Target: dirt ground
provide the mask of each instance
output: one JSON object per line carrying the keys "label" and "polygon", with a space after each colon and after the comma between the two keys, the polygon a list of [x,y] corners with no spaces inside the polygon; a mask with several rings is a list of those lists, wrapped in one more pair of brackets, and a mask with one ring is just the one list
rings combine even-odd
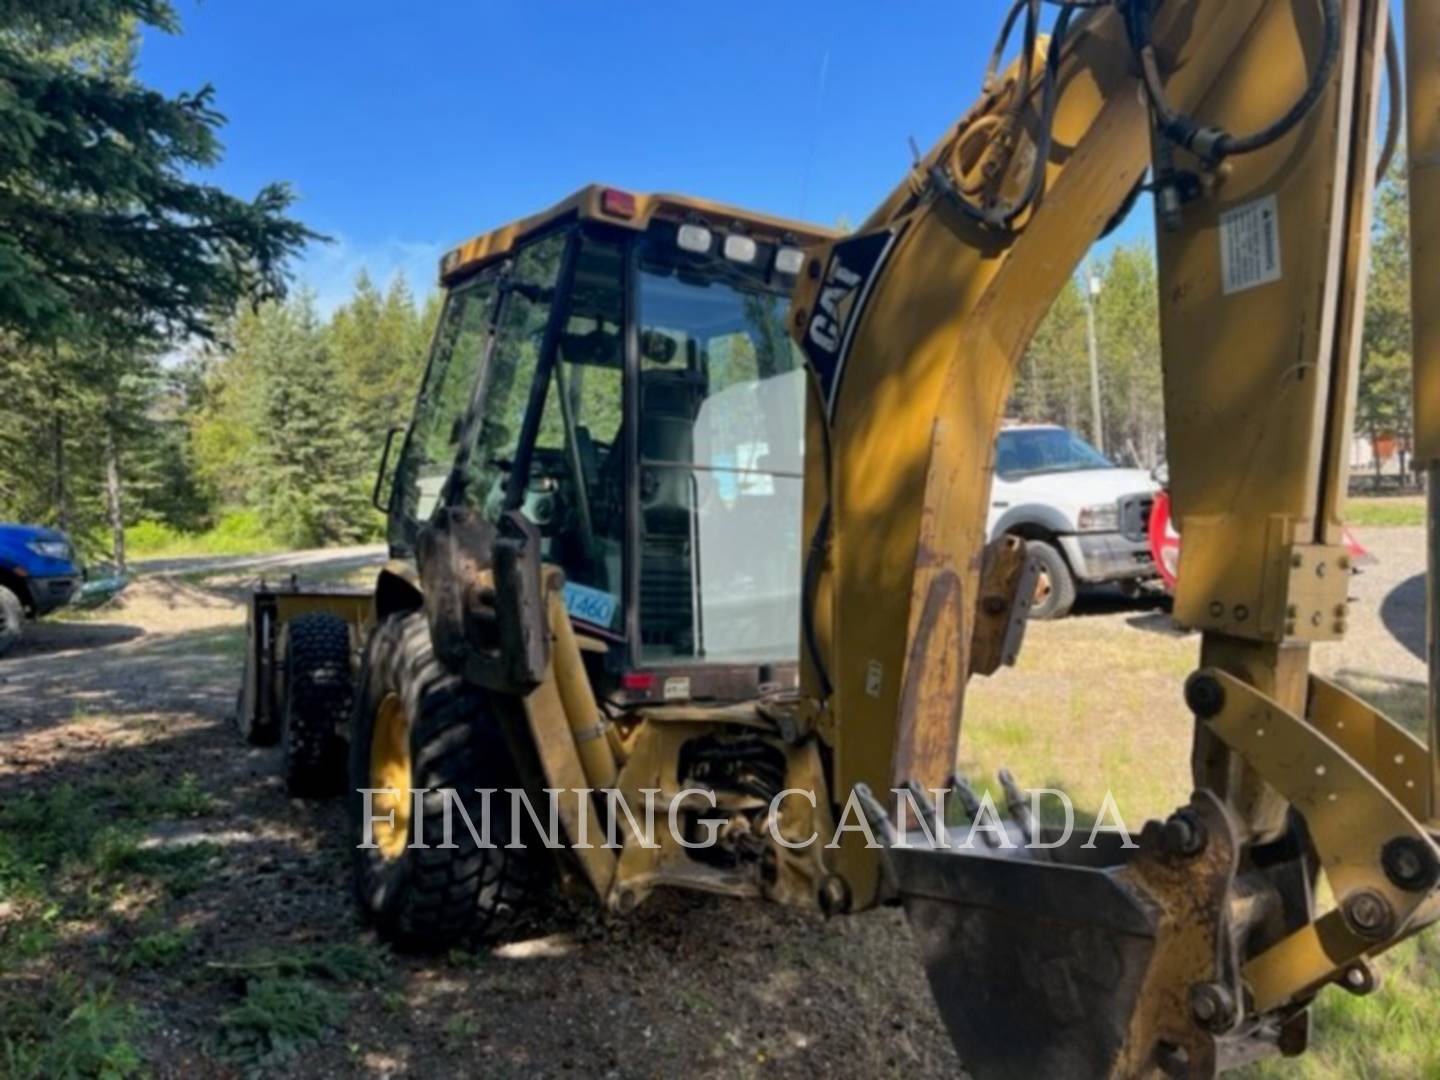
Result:
{"label": "dirt ground", "polygon": [[[0,662],[0,807],[65,786],[108,805],[135,788],[199,787],[196,808],[145,823],[141,846],[205,845],[204,879],[177,897],[132,874],[103,909],[65,918],[44,951],[0,972],[0,1075],[5,1075],[4,1010],[65,972],[142,1010],[129,1037],[149,1073],[160,1076],[241,1076],[264,1055],[229,1054],[216,1035],[252,991],[243,976],[306,950],[324,959],[326,949],[358,942],[370,952],[357,977],[316,984],[342,1004],[315,1043],[274,1059],[295,1075],[663,1076],[938,1075],[958,1070],[932,1002],[902,915],[893,910],[829,921],[768,906],[695,895],[657,895],[626,921],[563,905],[539,913],[518,940],[496,949],[417,959],[382,952],[357,917],[349,890],[341,804],[287,799],[278,777],[278,750],[246,748],[229,724],[244,637],[240,598],[255,569],[200,579],[147,578],[128,589],[118,610],[80,621],[39,623],[20,649]],[[149,968],[126,961],[156,937],[157,927],[185,930],[180,961]],[[294,560],[307,575],[335,576],[364,561],[355,557]],[[264,567],[272,579],[289,572],[287,561]],[[6,940],[6,912],[0,908],[0,951]]]}
{"label": "dirt ground", "polygon": [[[239,1076],[276,1066],[291,1074],[325,1076],[426,1074],[662,1076],[953,1075],[960,1069],[932,1004],[907,926],[893,909],[831,921],[766,906],[693,895],[657,895],[624,921],[555,901],[505,946],[426,958],[393,956],[360,924],[349,894],[341,804],[288,799],[278,777],[278,750],[247,748],[228,723],[241,664],[243,591],[258,574],[342,577],[375,562],[376,552],[361,549],[250,562],[176,563],[134,585],[113,608],[78,620],[41,623],[0,665],[0,842],[10,828],[10,852],[0,843],[0,1075],[45,1072],[34,1031],[88,1025],[124,1045],[136,1072],[161,1076]],[[1409,699],[1423,690],[1423,548],[1419,529],[1395,528],[1361,534],[1379,562],[1357,580],[1351,638],[1316,658],[1324,670],[1390,683]],[[1163,613],[1101,600],[1086,605],[1068,630],[1123,640],[1139,620],[1165,620]],[[38,814],[75,840],[69,861],[32,852],[15,833]],[[1035,626],[1026,650],[1042,650],[1060,627]],[[128,845],[106,859],[117,835]]]}

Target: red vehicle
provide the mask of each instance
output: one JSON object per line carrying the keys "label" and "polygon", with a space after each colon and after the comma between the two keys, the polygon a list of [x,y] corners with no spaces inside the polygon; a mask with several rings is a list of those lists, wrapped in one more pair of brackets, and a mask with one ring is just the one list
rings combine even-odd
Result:
{"label": "red vehicle", "polygon": [[[1155,564],[1167,590],[1173,594],[1178,576],[1180,556],[1180,535],[1172,520],[1168,491],[1163,491],[1155,494],[1148,525],[1150,548]],[[1344,541],[1355,566],[1374,561],[1372,557],[1347,526],[1343,533]]]}

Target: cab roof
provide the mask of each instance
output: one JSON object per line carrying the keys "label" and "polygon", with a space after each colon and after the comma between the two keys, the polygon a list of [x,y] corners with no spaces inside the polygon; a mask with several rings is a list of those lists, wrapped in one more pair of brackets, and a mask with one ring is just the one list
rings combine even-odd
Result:
{"label": "cab roof", "polygon": [[479,235],[449,251],[441,258],[440,280],[443,285],[507,254],[522,240],[554,224],[570,220],[594,220],[637,231],[646,230],[654,219],[685,220],[699,218],[714,229],[730,230],[738,225],[757,239],[795,244],[804,247],[836,238],[839,234],[825,227],[751,211],[690,196],[667,194],[643,194],[592,183],[546,210]]}

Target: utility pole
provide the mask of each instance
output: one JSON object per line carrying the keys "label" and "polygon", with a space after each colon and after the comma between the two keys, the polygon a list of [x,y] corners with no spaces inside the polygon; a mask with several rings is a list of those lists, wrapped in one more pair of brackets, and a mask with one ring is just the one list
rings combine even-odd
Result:
{"label": "utility pole", "polygon": [[1100,279],[1093,274],[1087,258],[1084,268],[1085,281],[1082,290],[1086,314],[1092,417],[1092,443],[1102,454],[1105,449],[1099,376],[1098,353],[1094,298],[1099,294],[1101,287]]}

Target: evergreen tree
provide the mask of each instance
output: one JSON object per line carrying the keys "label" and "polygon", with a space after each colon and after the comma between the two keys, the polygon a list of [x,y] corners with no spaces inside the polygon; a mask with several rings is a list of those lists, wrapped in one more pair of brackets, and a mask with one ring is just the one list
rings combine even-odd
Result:
{"label": "evergreen tree", "polygon": [[[1397,440],[1403,471],[1413,432],[1409,225],[1406,163],[1397,159],[1378,190],[1373,221],[1370,279],[1367,288],[1363,351],[1357,396],[1356,428],[1377,450],[1383,440],[1390,436]],[[1384,463],[1376,452],[1374,462],[1378,483]]]}
{"label": "evergreen tree", "polygon": [[1009,408],[1010,415],[1029,421],[1058,423],[1079,430],[1083,425],[1088,394],[1084,304],[1077,281],[1071,279],[1061,290],[1046,317],[1037,329],[1021,362]]}
{"label": "evergreen tree", "polygon": [[1147,246],[1139,245],[1114,247],[1101,270],[1102,288],[1095,301],[1106,448],[1112,457],[1153,469],[1160,461],[1164,438],[1164,409],[1159,335],[1157,278],[1154,257]]}
{"label": "evergreen tree", "polygon": [[259,402],[262,425],[252,446],[254,496],[269,528],[291,544],[306,546],[353,542],[373,536],[379,523],[367,497],[372,470],[363,433],[355,424],[354,413],[343,392],[342,371],[308,293],[288,304],[269,304],[256,316],[254,337],[248,344],[260,381]]}
{"label": "evergreen tree", "polygon": [[333,314],[328,333],[342,371],[345,392],[353,403],[357,423],[365,434],[367,444],[377,457],[389,428],[406,424],[419,386],[429,342],[411,294],[403,278],[397,275],[382,295],[367,274],[362,272],[356,280],[354,296]]}
{"label": "evergreen tree", "polygon": [[0,64],[6,91],[0,95],[0,328],[17,342],[50,342],[82,332],[105,339],[208,334],[241,297],[265,297],[282,290],[284,261],[315,234],[285,215],[293,197],[283,185],[268,185],[250,202],[192,179],[195,170],[214,165],[221,154],[216,132],[222,122],[209,87],[171,98],[138,83],[133,76],[134,43],[140,23],[172,33],[178,26],[165,0],[0,0]]}

